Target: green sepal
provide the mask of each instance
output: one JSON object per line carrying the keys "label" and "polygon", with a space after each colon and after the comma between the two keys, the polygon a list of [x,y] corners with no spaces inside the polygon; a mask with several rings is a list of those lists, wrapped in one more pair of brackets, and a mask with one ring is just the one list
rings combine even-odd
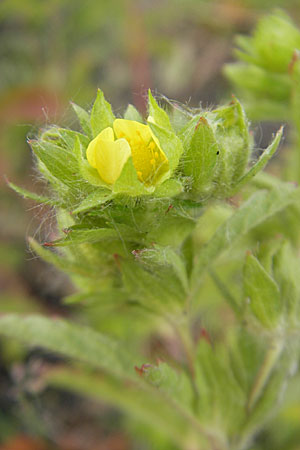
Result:
{"label": "green sepal", "polygon": [[83,181],[80,176],[79,171],[78,162],[75,154],[70,151],[50,142],[39,140],[35,141],[33,140],[28,142],[36,155],[42,162],[53,176],[69,187],[74,189]]}
{"label": "green sepal", "polygon": [[216,139],[217,139],[220,149],[215,179],[216,187],[216,193],[223,197],[227,196],[230,189],[245,172],[249,160],[250,152],[250,139],[248,129],[248,122],[244,111],[238,100],[234,97],[230,104],[219,108],[207,114],[207,118],[214,129]]}
{"label": "green sepal", "polygon": [[237,192],[240,188],[252,179],[259,172],[265,167],[268,162],[272,157],[278,148],[282,136],[283,130],[282,126],[278,132],[277,132],[275,137],[271,144],[266,148],[255,163],[245,175],[238,181],[231,194],[232,195]]}
{"label": "green sepal", "polygon": [[32,238],[28,238],[28,242],[30,247],[33,251],[47,262],[53,265],[59,269],[72,275],[77,275],[81,277],[90,278],[99,278],[99,274],[95,271],[95,267],[90,266],[85,260],[84,265],[81,259],[81,263],[68,259],[62,255],[61,255],[43,247],[39,244]]}
{"label": "green sepal", "polygon": [[216,163],[220,152],[218,143],[214,135],[213,130],[204,116],[200,118],[196,126],[189,146],[185,152],[183,162],[183,170],[185,175],[191,177],[191,185],[193,190],[200,193],[208,191],[211,185],[215,170]]}
{"label": "green sepal", "polygon": [[169,117],[165,110],[164,110],[158,105],[156,101],[152,95],[151,91],[149,88],[148,95],[148,101],[149,115],[153,120],[155,124],[162,128],[164,128],[172,132],[172,128]]}
{"label": "green sepal", "polygon": [[104,129],[108,127],[112,127],[115,117],[112,112],[111,105],[105,100],[103,92],[99,88],[98,90],[97,97],[94,103],[91,113],[91,126],[94,138]]}
{"label": "green sepal", "polygon": [[174,274],[180,281],[183,287],[186,292],[188,291],[188,279],[186,269],[182,257],[170,247],[164,246],[154,245],[153,248],[147,249],[142,250],[139,256],[139,260],[145,262],[145,264],[150,264],[153,269],[156,265],[158,272],[162,266],[166,269],[167,265],[171,267]]}
{"label": "green sepal", "polygon": [[87,136],[91,139],[92,139],[92,135],[91,122],[90,114],[81,107],[75,103],[71,102],[71,106],[72,106],[77,116],[82,129]]}
{"label": "green sepal", "polygon": [[73,151],[74,146],[77,139],[80,141],[82,148],[86,149],[90,141],[88,137],[79,132],[67,129],[54,126],[47,130],[42,134],[40,139],[57,145],[70,151]]}
{"label": "green sepal", "polygon": [[113,194],[126,194],[135,197],[135,196],[148,195],[154,191],[154,187],[152,186],[148,188],[143,184],[139,180],[137,175],[136,170],[133,164],[132,157],[130,157],[125,164],[119,177],[116,181],[113,186]]}
{"label": "green sepal", "polygon": [[167,129],[161,127],[151,122],[147,122],[156,137],[159,141],[161,147],[167,158],[169,162],[170,171],[171,175],[177,167],[181,156],[183,151],[182,141],[171,131]]}
{"label": "green sepal", "polygon": [[120,263],[124,284],[131,297],[141,304],[145,306],[150,310],[158,312],[166,311],[171,314],[172,313],[179,312],[185,297],[185,291],[179,279],[171,276],[172,272],[168,267],[161,266],[160,271],[154,270],[151,266],[139,261],[139,257],[137,253],[136,261],[125,259],[120,259]]}
{"label": "green sepal", "polygon": [[117,240],[142,241],[142,234],[136,231],[128,226],[124,224],[115,224],[115,228],[92,228],[84,224],[82,225],[75,225],[68,228],[64,230],[66,237],[49,243],[47,244],[53,247],[57,247],[81,244],[82,243],[92,243],[104,241],[109,240]]}
{"label": "green sepal", "polygon": [[130,120],[135,121],[141,123],[143,123],[143,120],[141,115],[137,109],[131,104],[129,104],[124,114],[124,119],[126,120]]}
{"label": "green sepal", "polygon": [[109,201],[113,198],[113,194],[109,190],[101,189],[96,189],[96,190],[87,195],[87,197],[82,201],[80,203],[75,209],[73,209],[72,213],[75,214],[81,213],[89,210],[90,209],[98,207],[104,204]]}
{"label": "green sepal", "polygon": [[261,324],[268,329],[276,328],[280,324],[283,307],[278,286],[255,257],[250,252],[246,257],[246,261],[244,267],[244,288],[245,294],[249,299],[251,311]]}
{"label": "green sepal", "polygon": [[174,179],[168,179],[156,188],[153,194],[153,197],[161,198],[168,197],[173,197],[178,195],[183,192],[183,187],[182,183],[178,180]]}

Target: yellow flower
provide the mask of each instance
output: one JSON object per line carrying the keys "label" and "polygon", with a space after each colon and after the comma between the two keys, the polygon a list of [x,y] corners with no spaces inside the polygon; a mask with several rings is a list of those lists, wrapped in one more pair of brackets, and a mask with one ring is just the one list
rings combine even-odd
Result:
{"label": "yellow flower", "polygon": [[96,168],[102,180],[109,184],[114,184],[119,177],[125,164],[130,156],[132,156],[133,165],[137,173],[138,179],[147,186],[152,186],[158,183],[169,171],[169,163],[167,158],[161,148],[158,140],[154,135],[150,127],[135,121],[120,119],[116,119],[113,124],[113,128],[109,127],[100,132],[98,136],[91,141],[87,149],[87,160],[92,167]]}

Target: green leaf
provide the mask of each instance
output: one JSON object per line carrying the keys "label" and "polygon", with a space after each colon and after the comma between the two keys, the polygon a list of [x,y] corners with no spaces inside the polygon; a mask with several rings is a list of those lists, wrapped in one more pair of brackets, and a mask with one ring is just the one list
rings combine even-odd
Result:
{"label": "green leaf", "polygon": [[107,372],[124,376],[130,378],[134,378],[134,367],[136,360],[121,343],[81,325],[69,322],[59,319],[50,319],[39,315],[23,316],[15,314],[8,314],[0,317],[0,333],[5,336],[16,339],[24,343],[25,345],[42,347],[67,357],[81,361],[92,367],[106,370]]}
{"label": "green leaf", "polygon": [[156,187],[155,192],[154,190],[153,196],[159,198],[169,197],[173,197],[179,195],[183,190],[183,185],[178,180],[174,179],[168,179],[160,185]]}
{"label": "green leaf", "polygon": [[129,104],[126,110],[124,115],[124,119],[128,120],[132,120],[138,122],[143,123],[143,120],[141,115],[138,111],[133,105]]}
{"label": "green leaf", "polygon": [[33,200],[38,203],[49,204],[47,205],[54,206],[58,206],[62,204],[58,201],[42,196],[29,191],[16,185],[11,182],[8,182],[8,186],[13,190],[24,198]]}
{"label": "green leaf", "polygon": [[102,189],[99,189],[94,191],[85,198],[71,213],[76,214],[84,212],[92,208],[95,208],[104,204],[109,201],[113,198],[111,191]]}
{"label": "green leaf", "polygon": [[167,158],[168,159],[171,173],[177,168],[181,155],[183,151],[183,147],[180,139],[172,132],[166,129],[160,127],[153,123],[148,122],[148,124],[159,141],[161,147]]}
{"label": "green leaf", "polygon": [[156,101],[152,95],[151,91],[149,88],[148,95],[149,114],[153,119],[155,124],[172,132],[172,128],[168,114],[160,107],[158,105]]}
{"label": "green leaf", "polygon": [[248,199],[228,220],[219,227],[213,236],[208,242],[200,251],[195,260],[194,268],[192,274],[192,280],[193,292],[196,293],[200,282],[201,275],[224,251],[228,249],[236,243],[238,239],[273,215],[299,200],[300,188],[297,189],[289,183],[282,183],[279,188],[275,188],[268,191],[261,191],[257,192]]}
{"label": "green leaf", "polygon": [[82,129],[91,140],[92,136],[92,131],[90,123],[90,116],[88,112],[83,109],[83,108],[72,102],[71,103],[71,104],[77,116],[80,123]]}
{"label": "green leaf", "polygon": [[250,308],[255,316],[260,321],[262,325],[268,328],[275,328],[280,322],[282,311],[282,304],[278,287],[274,281],[255,257],[250,253],[246,256],[246,260],[244,268],[244,288],[245,294],[250,300]]}
{"label": "green leaf", "polygon": [[278,132],[277,132],[275,137],[271,144],[265,149],[256,162],[246,174],[239,180],[232,193],[232,195],[237,192],[240,188],[248,182],[260,171],[264,168],[276,151],[279,145],[283,131],[282,126]]}
{"label": "green leaf", "polygon": [[108,127],[112,127],[115,117],[112,112],[111,105],[105,100],[103,92],[99,88],[98,90],[97,97],[94,103],[91,114],[91,125],[94,139],[103,129]]}
{"label": "green leaf", "polygon": [[202,192],[210,188],[215,170],[216,161],[219,156],[219,146],[215,138],[214,133],[207,120],[203,117],[201,117],[197,124],[189,146],[184,155],[183,168],[185,175],[192,177],[192,185],[195,190],[199,192]]}

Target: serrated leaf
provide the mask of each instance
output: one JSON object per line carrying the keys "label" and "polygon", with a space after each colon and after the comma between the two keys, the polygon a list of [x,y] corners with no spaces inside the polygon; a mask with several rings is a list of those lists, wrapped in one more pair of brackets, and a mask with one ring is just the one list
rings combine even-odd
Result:
{"label": "serrated leaf", "polygon": [[105,100],[103,92],[99,88],[98,90],[97,97],[94,103],[91,113],[91,126],[94,139],[103,129],[108,127],[112,127],[115,117],[112,112],[111,105]]}
{"label": "serrated leaf", "polygon": [[127,120],[132,120],[138,122],[143,123],[143,120],[141,115],[137,109],[131,104],[129,104],[124,114],[124,119]]}
{"label": "serrated leaf", "polygon": [[156,101],[152,95],[151,91],[149,88],[148,94],[149,116],[153,119],[155,124],[159,126],[168,130],[172,131],[172,128],[168,114],[160,107],[159,106]]}
{"label": "serrated leaf", "polygon": [[92,131],[90,121],[90,114],[81,107],[75,103],[71,102],[71,104],[77,116],[80,123],[82,129],[91,140],[92,137]]}
{"label": "serrated leaf", "polygon": [[0,333],[5,336],[19,340],[26,345],[42,347],[67,357],[83,362],[92,367],[106,370],[107,372],[133,378],[134,374],[134,367],[136,360],[121,343],[107,336],[86,327],[59,319],[50,319],[39,315],[25,316],[14,314],[8,314],[0,317]]}
{"label": "serrated leaf", "polygon": [[288,206],[299,200],[300,190],[288,183],[284,183],[278,188],[271,189],[270,191],[261,191],[257,192],[248,199],[228,220],[219,227],[213,236],[196,256],[192,276],[193,293],[196,293],[202,273],[226,250],[236,243],[240,237],[244,235],[252,229],[273,215],[284,209]]}
{"label": "serrated leaf", "polygon": [[271,329],[277,327],[280,321],[282,312],[283,311],[282,304],[280,297],[279,289],[275,282],[259,262],[252,254],[247,254],[244,269],[244,288],[245,294],[250,300],[250,308],[252,312],[261,323],[264,326]]}
{"label": "serrated leaf", "polygon": [[154,123],[148,122],[148,124],[159,141],[160,145],[168,160],[171,174],[177,167],[181,156],[183,151],[183,147],[180,139],[172,132],[166,129],[160,127]]}

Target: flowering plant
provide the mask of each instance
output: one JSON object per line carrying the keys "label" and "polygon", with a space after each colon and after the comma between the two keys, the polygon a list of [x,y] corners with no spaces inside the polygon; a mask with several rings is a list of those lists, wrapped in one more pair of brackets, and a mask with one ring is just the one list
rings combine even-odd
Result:
{"label": "flowering plant", "polygon": [[[299,263],[292,244],[297,245],[295,216],[299,217],[299,188],[261,171],[278,148],[282,133],[281,128],[269,146],[257,156],[244,109],[235,97],[226,105],[210,110],[180,108],[171,104],[164,110],[149,93],[148,115],[145,121],[131,104],[122,118],[116,118],[100,90],[90,113],[73,104],[81,126],[81,132],[53,126],[41,131],[37,139],[29,142],[36,158],[37,166],[49,186],[49,196],[42,197],[11,184],[12,188],[25,197],[50,205],[57,216],[57,238],[41,245],[31,238],[30,245],[33,251],[71,276],[77,292],[66,299],[66,303],[80,305],[80,314],[71,320],[53,320],[39,316],[8,315],[0,318],[1,334],[18,338],[31,345],[38,345],[62,354],[73,361],[71,366],[54,370],[43,379],[46,385],[63,387],[94,398],[106,399],[166,437],[160,448],[220,450],[247,450],[263,425],[271,416],[298,356],[298,347],[292,336],[299,333]],[[147,353],[152,335],[160,335],[166,348],[162,356],[156,349]]]}

